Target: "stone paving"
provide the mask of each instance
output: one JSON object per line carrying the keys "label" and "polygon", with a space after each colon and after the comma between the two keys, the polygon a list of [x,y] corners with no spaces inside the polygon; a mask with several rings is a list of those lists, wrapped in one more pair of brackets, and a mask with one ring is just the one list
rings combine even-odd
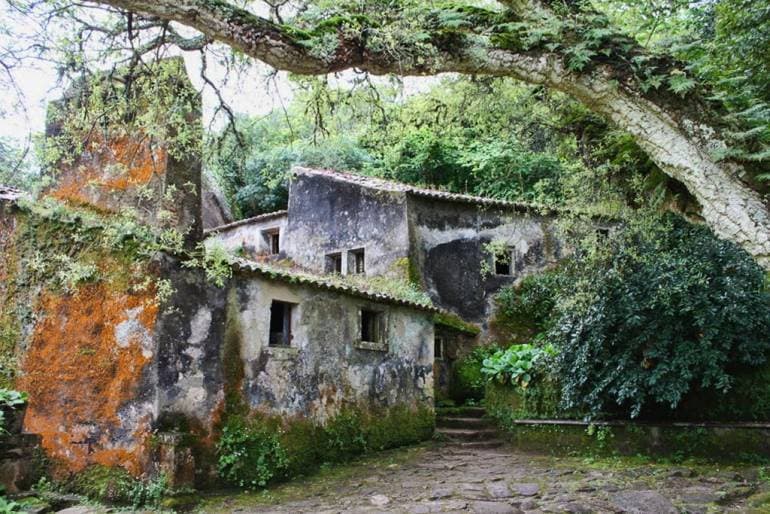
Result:
{"label": "stone paving", "polygon": [[560,458],[522,453],[505,446],[498,448],[473,448],[438,443],[415,448],[399,450],[320,474],[261,493],[209,497],[197,510],[202,513],[233,512],[272,512],[313,513],[352,512],[426,513],[435,512],[521,513],[559,512],[580,513],[653,513],[770,512],[770,484],[759,467],[678,466],[644,464],[640,460]]}

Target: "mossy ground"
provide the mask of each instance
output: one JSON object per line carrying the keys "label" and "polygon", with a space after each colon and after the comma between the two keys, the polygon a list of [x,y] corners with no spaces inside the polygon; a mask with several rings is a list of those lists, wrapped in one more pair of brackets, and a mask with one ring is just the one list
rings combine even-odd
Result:
{"label": "mossy ground", "polygon": [[195,511],[208,513],[231,512],[241,509],[277,505],[300,498],[333,498],[338,492],[341,484],[359,478],[363,479],[372,475],[372,472],[397,469],[420,460],[427,450],[435,447],[437,443],[428,442],[420,444],[366,455],[343,464],[325,465],[309,476],[301,477],[286,483],[278,484],[262,491],[249,492],[221,491],[206,495]]}
{"label": "mossy ground", "polygon": [[[242,511],[253,512],[316,512],[331,509],[342,512],[370,511],[376,499],[384,497],[389,501],[381,510],[400,512],[458,510],[474,511],[495,502],[513,507],[529,501],[528,510],[560,512],[579,507],[592,512],[618,511],[619,495],[644,491],[656,494],[681,512],[763,512],[770,501],[770,482],[767,478],[767,468],[737,463],[715,464],[699,461],[672,463],[664,459],[634,456],[591,457],[556,456],[521,451],[514,448],[467,450],[443,443],[431,442],[370,455],[347,463],[323,467],[318,473],[254,493],[223,491],[206,495],[195,511],[210,513]],[[519,488],[522,484],[536,489],[535,493],[522,494]],[[491,491],[502,489],[509,492],[499,497]]]}

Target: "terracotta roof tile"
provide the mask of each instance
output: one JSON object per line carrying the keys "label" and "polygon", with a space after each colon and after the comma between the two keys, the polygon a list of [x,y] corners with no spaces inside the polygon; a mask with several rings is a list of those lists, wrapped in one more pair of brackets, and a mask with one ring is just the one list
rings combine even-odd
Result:
{"label": "terracotta roof tile", "polygon": [[354,285],[346,283],[332,276],[323,276],[240,258],[233,260],[233,268],[237,270],[255,273],[266,278],[292,284],[296,284],[308,286],[358,297],[373,301],[403,306],[433,313],[442,312],[426,298],[426,302],[419,302],[390,294],[367,289]]}
{"label": "terracotta roof tile", "polygon": [[255,222],[263,221],[284,216],[287,214],[287,210],[273,211],[275,212],[261,214],[253,217],[243,219],[208,229],[203,232],[207,235],[231,229],[240,226],[249,224]]}
{"label": "terracotta roof tile", "polygon": [[386,191],[399,192],[419,197],[448,201],[496,207],[526,212],[551,213],[559,212],[554,208],[532,203],[517,202],[450,192],[434,189],[416,186],[375,177],[325,169],[315,169],[300,167],[295,167],[292,171],[294,175],[324,176],[332,180],[354,184],[364,187]]}

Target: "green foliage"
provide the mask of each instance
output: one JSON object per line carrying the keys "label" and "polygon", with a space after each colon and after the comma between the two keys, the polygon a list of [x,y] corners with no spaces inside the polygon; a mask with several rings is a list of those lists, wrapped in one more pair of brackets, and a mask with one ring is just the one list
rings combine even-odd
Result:
{"label": "green foliage", "polygon": [[[101,144],[100,137],[107,133],[112,138],[141,135],[156,144],[164,144],[171,156],[180,159],[197,154],[200,150],[202,135],[200,124],[190,122],[198,113],[199,96],[190,85],[183,70],[184,65],[182,59],[167,59],[142,67],[126,68],[96,75],[73,86],[65,100],[51,106],[48,113],[50,123],[57,128],[56,133],[46,138],[42,158],[44,165],[57,165],[71,162],[93,143]],[[99,131],[94,131],[95,126],[101,127]]]}
{"label": "green foliage", "polygon": [[207,279],[218,287],[223,287],[232,275],[232,267],[233,257],[226,247],[225,247],[217,241],[213,241],[206,244],[199,243],[195,252],[189,254],[188,259],[183,262],[184,266],[190,268],[198,268],[204,271]]}
{"label": "green foliage", "polygon": [[233,416],[228,419],[222,430],[222,434],[217,446],[219,475],[229,482],[240,487],[250,489],[262,488],[275,477],[281,475],[288,466],[289,462],[285,451],[281,445],[277,434],[263,423],[262,419],[245,419],[241,417]]}
{"label": "green foliage", "polygon": [[383,416],[370,417],[366,425],[365,433],[367,450],[372,451],[378,451],[393,448],[404,445],[413,444],[429,439],[433,434],[435,423],[435,415],[431,410],[423,407],[415,410],[402,405],[389,408]]}
{"label": "green foliage", "polygon": [[289,479],[310,473],[325,463],[344,462],[366,453],[419,442],[431,438],[435,424],[435,415],[432,409],[422,407],[415,409],[400,404],[386,409],[368,412],[355,408],[345,408],[322,425],[301,419],[288,421],[276,417],[256,416],[249,419],[239,415],[230,415],[223,428],[222,437],[217,445],[219,457],[219,472],[221,477],[238,486],[254,489],[263,487],[272,480]]}
{"label": "green foliage", "polygon": [[21,511],[22,504],[9,499],[3,494],[0,494],[0,514],[13,513]]}
{"label": "green foliage", "polygon": [[563,270],[551,328],[547,337],[559,350],[554,371],[562,383],[565,407],[585,409],[593,416],[610,412],[637,417],[645,411],[675,409],[686,395],[707,391],[726,392],[732,388],[738,371],[765,364],[770,347],[770,296],[764,289],[764,274],[748,254],[733,244],[717,239],[704,227],[690,225],[675,216],[633,220],[627,227],[603,241],[584,246]]}
{"label": "green foliage", "polygon": [[548,330],[555,299],[554,294],[558,278],[557,272],[548,271],[540,274],[526,276],[517,286],[503,288],[495,297],[496,310],[493,322],[497,331],[504,331],[506,338],[521,342],[532,340],[535,336]]}
{"label": "green foliage", "polygon": [[5,415],[6,411],[12,410],[26,403],[28,398],[26,393],[4,388],[0,388],[0,434],[5,433],[6,432],[5,423]]}
{"label": "green foliage", "polygon": [[551,344],[540,347],[525,343],[512,345],[504,350],[498,350],[483,360],[480,372],[490,380],[494,380],[502,384],[511,384],[526,389],[535,377],[545,369],[545,360],[555,356],[557,352]]}
{"label": "green foliage", "polygon": [[481,371],[484,360],[499,350],[496,346],[481,346],[475,348],[469,353],[461,357],[454,362],[451,370],[452,376],[450,383],[450,396],[460,404],[469,400],[480,400],[483,398],[485,385],[487,381],[487,377]]}
{"label": "green foliage", "polygon": [[35,170],[29,158],[27,149],[21,148],[17,142],[8,138],[0,137],[0,185],[14,187],[28,192],[32,192],[40,177],[37,170]]}
{"label": "green foliage", "polygon": [[467,322],[458,316],[448,312],[441,312],[434,315],[433,318],[434,323],[438,325],[442,325],[473,336],[480,334],[480,328],[473,324]]}
{"label": "green foliage", "polygon": [[487,414],[498,422],[502,427],[512,427],[515,420],[524,419],[567,419],[580,417],[574,412],[566,411],[561,408],[561,387],[551,374],[543,374],[525,388],[510,384],[502,384],[492,381],[487,384],[485,392],[484,403]]}
{"label": "green foliage", "polygon": [[636,73],[642,80],[641,85],[644,90],[658,89],[665,83],[673,93],[683,96],[694,90],[696,80],[709,87],[709,101],[718,101],[729,113],[720,120],[723,126],[722,137],[727,139],[729,147],[718,151],[716,157],[743,160],[759,180],[766,180],[770,177],[762,166],[754,166],[753,163],[766,162],[770,155],[770,63],[766,49],[770,40],[770,12],[765,3],[748,0],[724,0],[717,2],[638,2],[626,0],[599,0],[592,3],[611,18],[613,24],[630,34],[634,34],[638,42],[647,47],[653,56],[657,53],[673,54],[685,63],[685,69],[676,68],[666,75],[650,66],[650,56],[635,57],[639,65]]}
{"label": "green foliage", "polygon": [[209,165],[242,217],[285,207],[288,170],[293,165],[316,166],[357,172],[451,191],[550,205],[591,206],[612,212],[629,203],[627,191],[632,176],[649,174],[655,168],[631,138],[611,129],[605,122],[567,96],[504,79],[480,78],[445,79],[430,90],[399,101],[394,88],[357,79],[350,90],[330,88],[324,81],[301,79],[301,92],[287,108],[256,120],[240,119],[237,124],[244,147],[239,147],[234,136],[210,140]]}
{"label": "green foliage", "polygon": [[326,446],[330,453],[335,456],[335,460],[345,461],[356,455],[364,453],[367,448],[367,444],[362,413],[353,409],[344,410],[327,423],[324,428]]}
{"label": "green foliage", "polygon": [[103,503],[123,505],[129,505],[136,509],[142,507],[157,507],[164,496],[169,492],[167,480],[163,473],[152,479],[141,480],[134,478],[123,468],[98,465],[92,465],[79,472],[66,486],[66,490],[87,496],[90,499]]}

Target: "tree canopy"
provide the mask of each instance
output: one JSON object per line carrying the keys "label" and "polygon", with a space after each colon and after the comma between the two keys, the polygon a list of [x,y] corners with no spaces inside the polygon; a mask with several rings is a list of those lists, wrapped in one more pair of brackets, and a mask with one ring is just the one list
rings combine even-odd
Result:
{"label": "tree canopy", "polygon": [[[770,215],[764,195],[769,140],[767,94],[768,5],[762,0],[724,0],[694,4],[677,0],[657,0],[643,4],[619,0],[527,0],[422,2],[414,0],[373,1],[283,1],[232,3],[222,0],[100,0],[84,5],[64,2],[43,6],[45,23],[68,28],[65,47],[74,52],[66,54],[64,72],[81,69],[97,55],[139,67],[145,58],[159,58],[173,46],[181,51],[204,52],[211,48],[233,51],[237,63],[259,60],[277,69],[304,75],[321,75],[352,69],[371,74],[428,75],[450,72],[471,76],[505,77],[565,93],[631,137],[658,168],[690,193],[700,207],[699,215],[721,237],[738,243],[766,267],[770,265]],[[391,172],[407,176],[437,165],[453,150],[449,135],[432,142],[415,130],[399,149],[406,158]],[[488,150],[513,166],[521,167],[521,149],[503,133]],[[13,3],[11,9],[26,11],[42,8],[37,4]],[[468,170],[482,170],[489,162],[466,160]],[[81,12],[94,8],[107,9],[108,15],[84,16]],[[517,177],[501,176],[497,179],[515,186]],[[13,27],[3,26],[4,31],[12,35]]]}

